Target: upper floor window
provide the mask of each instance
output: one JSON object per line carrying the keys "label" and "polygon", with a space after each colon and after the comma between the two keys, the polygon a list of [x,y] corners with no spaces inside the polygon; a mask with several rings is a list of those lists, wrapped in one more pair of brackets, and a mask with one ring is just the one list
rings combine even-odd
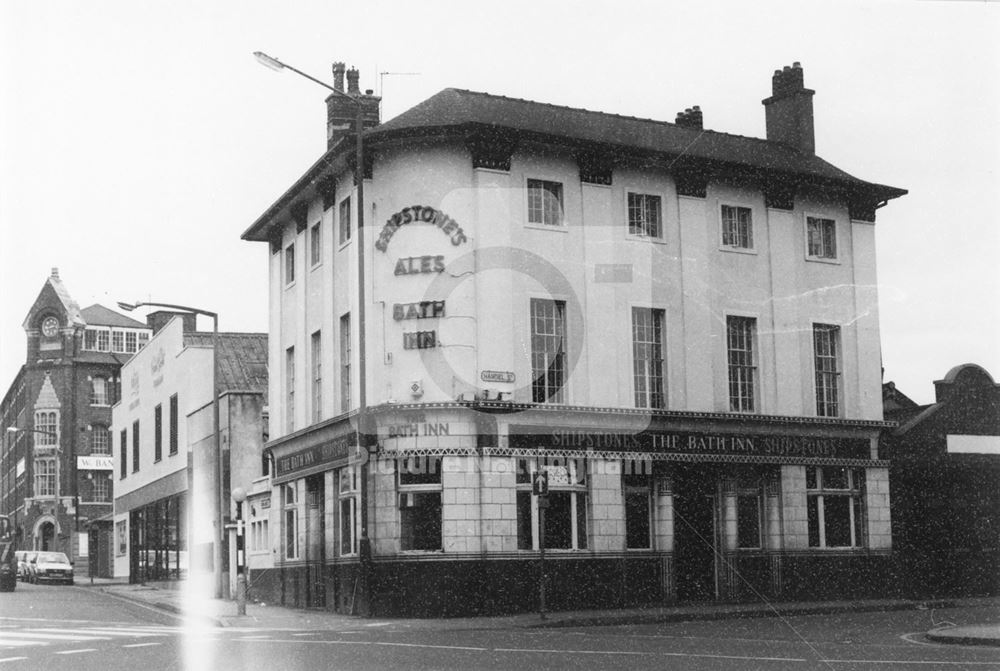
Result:
{"label": "upper floor window", "polygon": [[150,337],[150,333],[147,331],[138,331],[138,349],[143,348],[149,341]]}
{"label": "upper floor window", "polygon": [[314,266],[319,264],[321,260],[322,249],[321,242],[321,222],[317,222],[310,228],[310,263]]}
{"label": "upper floor window", "polygon": [[741,412],[752,412],[756,411],[755,400],[756,374],[755,352],[756,318],[729,316],[727,320],[727,350],[729,405],[730,411]]}
{"label": "upper floor window", "polygon": [[285,362],[285,390],[286,406],[285,410],[286,424],[286,428],[289,433],[294,431],[295,421],[295,356],[294,347],[290,347],[286,349]]}
{"label": "upper floor window", "polygon": [[107,502],[111,500],[111,492],[110,479],[105,476],[104,472],[97,472],[92,474],[91,501],[96,502]]}
{"label": "upper floor window", "polygon": [[284,257],[284,276],[286,285],[295,282],[295,247],[294,243],[288,246],[285,250]]}
{"label": "upper floor window", "polygon": [[813,329],[814,343],[816,410],[818,416],[825,417],[840,417],[840,328],[834,325],[820,324],[814,324]]}
{"label": "upper floor window", "polygon": [[154,462],[159,462],[162,458],[162,449],[163,445],[162,436],[162,404],[157,404],[154,409]]}
{"label": "upper floor window", "polygon": [[138,350],[137,341],[138,332],[134,331],[127,331],[124,333],[125,339],[125,353],[134,353]]}
{"label": "upper floor window", "polygon": [[318,422],[322,420],[323,413],[322,402],[322,391],[323,387],[322,372],[322,344],[321,331],[317,331],[311,335],[312,375],[312,397],[311,401],[312,407],[313,421]]}
{"label": "upper floor window", "polygon": [[90,405],[109,405],[108,381],[105,377],[96,376],[91,379],[91,386]]}
{"label": "upper floor window", "polygon": [[91,443],[91,454],[111,454],[110,437],[110,432],[106,426],[94,425],[92,430]]}
{"label": "upper floor window", "polygon": [[564,385],[565,381],[565,326],[564,322],[565,302],[543,299],[531,299],[531,333],[532,401],[539,403],[565,403]]}
{"label": "upper floor window", "polygon": [[120,330],[116,329],[112,331],[112,351],[117,352],[125,352],[124,336],[124,332]]}
{"label": "upper floor window", "polygon": [[136,473],[139,469],[140,455],[139,420],[134,420],[132,428],[132,471]]}
{"label": "upper floor window", "polygon": [[558,182],[535,179],[527,179],[528,197],[528,223],[558,226],[563,225],[563,185]]}
{"label": "upper floor window", "polygon": [[665,408],[663,377],[663,333],[664,311],[645,308],[632,308],[633,355],[633,376],[636,408]]}
{"label": "upper floor window", "polygon": [[830,219],[811,217],[807,217],[807,254],[809,258],[828,259],[837,259],[836,228],[834,220]]}
{"label": "upper floor window", "polygon": [[340,317],[340,392],[341,412],[347,412],[351,406],[351,363],[352,359],[351,340],[351,331],[350,314],[346,313]]}
{"label": "upper floor window", "polygon": [[723,246],[741,249],[753,249],[752,213],[750,208],[738,206],[721,205],[722,231],[722,242]]}
{"label": "upper floor window", "polygon": [[110,351],[110,331],[101,329],[96,332],[96,350],[101,351]]}
{"label": "upper floor window", "polygon": [[169,441],[168,445],[169,455],[175,455],[178,451],[178,396],[175,394],[169,398],[169,415],[168,419],[169,433]]}
{"label": "upper floor window", "polygon": [[127,430],[123,428],[120,433],[119,454],[120,478],[123,479],[127,476],[128,451]]}
{"label": "upper floor window", "polygon": [[661,200],[659,196],[654,195],[634,193],[629,192],[628,197],[628,216],[629,234],[639,236],[657,238],[661,238],[663,234],[661,223]]}
{"label": "upper floor window", "polygon": [[32,432],[35,446],[44,447],[50,447],[57,446],[59,441],[58,432],[58,413],[54,411],[43,411],[35,413],[34,427],[36,431]]}
{"label": "upper floor window", "polygon": [[338,232],[339,230],[339,243],[343,244],[350,240],[352,231],[351,210],[351,198],[347,197],[340,203],[338,211],[339,221]]}
{"label": "upper floor window", "polygon": [[35,459],[34,464],[34,494],[38,497],[51,497],[56,496],[56,465],[55,458],[49,457],[43,458]]}

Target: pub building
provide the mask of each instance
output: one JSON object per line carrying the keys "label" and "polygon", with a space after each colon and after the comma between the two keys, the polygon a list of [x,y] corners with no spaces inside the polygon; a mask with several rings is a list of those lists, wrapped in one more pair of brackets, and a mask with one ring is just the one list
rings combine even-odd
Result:
{"label": "pub building", "polygon": [[[892,425],[882,420],[874,225],[876,210],[906,191],[857,179],[815,156],[811,96],[798,63],[775,72],[766,106],[766,140],[705,130],[700,108],[686,109],[670,124],[449,88],[382,124],[376,96],[359,91],[357,70],[346,71],[347,91],[364,108],[363,160],[355,160],[354,102],[336,94],[327,98],[329,148],[242,236],[269,244],[269,422],[272,496],[267,529],[275,568],[251,577],[255,598],[350,613],[429,616],[528,611],[538,607],[538,563],[544,546],[548,607],[557,609],[786,598],[842,598],[877,594],[891,571],[888,463],[878,455],[879,436]],[[533,479],[546,475],[548,495],[533,494]],[[333,86],[344,91],[344,65],[336,63]],[[358,177],[363,179],[362,227],[358,228]]]}

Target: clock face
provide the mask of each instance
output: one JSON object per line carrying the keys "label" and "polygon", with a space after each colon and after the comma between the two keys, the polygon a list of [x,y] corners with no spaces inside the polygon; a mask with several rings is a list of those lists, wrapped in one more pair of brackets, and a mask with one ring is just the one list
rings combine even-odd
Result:
{"label": "clock face", "polygon": [[59,327],[59,321],[54,317],[51,316],[46,318],[42,323],[42,333],[47,337],[53,337],[58,333]]}

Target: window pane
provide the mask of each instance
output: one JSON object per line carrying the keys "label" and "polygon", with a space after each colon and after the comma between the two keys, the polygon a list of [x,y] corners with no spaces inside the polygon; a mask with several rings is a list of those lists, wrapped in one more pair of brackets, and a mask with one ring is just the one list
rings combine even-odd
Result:
{"label": "window pane", "polygon": [[528,491],[518,491],[516,495],[517,509],[517,523],[518,549],[529,550],[533,548],[531,516],[531,493]]}
{"label": "window pane", "polygon": [[808,541],[810,547],[820,547],[820,540],[818,502],[819,497],[813,496],[807,497]]}
{"label": "window pane", "polygon": [[650,494],[648,489],[644,490],[636,488],[626,492],[625,499],[626,547],[630,549],[647,549],[651,547],[650,536]]}
{"label": "window pane", "polygon": [[823,477],[823,489],[849,489],[848,474],[848,469],[844,467],[829,466],[822,469]]}
{"label": "window pane", "polygon": [[824,496],[824,523],[826,542],[826,547],[848,547],[852,546],[851,537],[850,504],[852,498],[848,496]]}
{"label": "window pane", "polygon": [[342,499],[340,503],[340,525],[341,547],[341,555],[355,553],[354,538],[354,497]]}
{"label": "window pane", "polygon": [[399,462],[399,484],[403,485],[441,484],[441,457],[412,457]]}
{"label": "window pane", "polygon": [[739,495],[737,499],[737,522],[738,548],[757,548],[761,547],[760,538],[760,498],[756,495]]}
{"label": "window pane", "polygon": [[405,504],[401,509],[401,550],[438,550],[442,549],[441,530],[441,492],[414,492],[400,495],[405,499]]}
{"label": "window pane", "polygon": [[571,501],[572,493],[568,491],[550,491],[548,498],[550,503],[545,513],[545,547],[555,549],[572,549],[572,527],[573,521],[571,507]]}

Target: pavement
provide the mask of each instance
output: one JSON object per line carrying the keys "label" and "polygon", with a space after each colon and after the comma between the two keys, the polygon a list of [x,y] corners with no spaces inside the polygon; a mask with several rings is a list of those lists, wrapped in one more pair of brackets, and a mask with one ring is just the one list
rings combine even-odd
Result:
{"label": "pavement", "polygon": [[[250,602],[246,603],[246,615],[237,615],[237,603],[232,600],[193,597],[184,592],[185,582],[133,584],[114,580],[86,578],[75,583],[79,587],[97,589],[111,596],[172,613],[209,626],[249,629],[342,631],[373,627],[395,626],[410,629],[443,630],[504,630],[546,627],[580,627],[762,617],[953,608],[958,607],[1000,607],[1000,598],[994,597],[952,599],[927,601],[894,599],[754,604],[700,604],[607,610],[567,611],[548,613],[543,620],[537,612],[512,615],[457,618],[369,618],[340,614],[321,609],[301,609]],[[927,639],[940,643],[1000,646],[1000,620],[987,623],[963,626],[945,625],[926,632]]]}

